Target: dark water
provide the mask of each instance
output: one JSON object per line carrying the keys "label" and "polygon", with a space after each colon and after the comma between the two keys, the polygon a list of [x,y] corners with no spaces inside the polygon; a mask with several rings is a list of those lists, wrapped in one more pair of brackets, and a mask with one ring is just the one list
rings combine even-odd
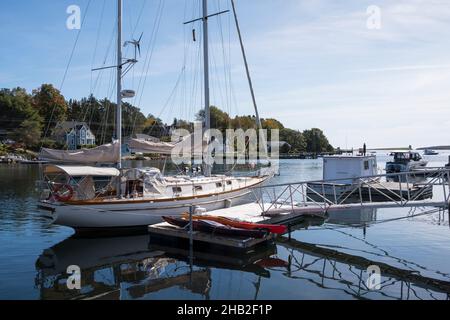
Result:
{"label": "dark water", "polygon": [[[139,236],[116,238],[84,239],[72,238],[72,229],[50,225],[40,217],[36,205],[34,182],[38,177],[38,168],[31,166],[0,166],[0,299],[59,299],[82,298],[131,299],[385,299],[447,299],[450,292],[450,232],[448,212],[437,211],[432,208],[398,209],[360,209],[330,214],[326,221],[316,220],[305,221],[292,232],[292,238],[282,237],[275,244],[266,246],[246,255],[230,254],[214,251],[195,251],[192,265],[186,249],[150,243],[147,236]],[[286,160],[281,162],[281,175],[272,182],[290,182],[321,179],[322,160]],[[82,291],[68,291],[66,270],[69,265],[78,265],[82,272]],[[366,285],[368,264],[381,266],[381,290],[369,290]],[[447,163],[447,154],[432,158],[430,166]],[[380,155],[380,167],[387,158]]]}

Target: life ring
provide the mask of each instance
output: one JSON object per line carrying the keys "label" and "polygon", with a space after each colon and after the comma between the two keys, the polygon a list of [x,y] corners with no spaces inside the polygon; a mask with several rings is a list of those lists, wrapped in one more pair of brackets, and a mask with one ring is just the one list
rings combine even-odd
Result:
{"label": "life ring", "polygon": [[[64,184],[59,186],[54,190],[53,194],[56,199],[57,200],[61,202],[66,202],[73,198],[74,192],[73,188],[68,184]],[[59,194],[60,191],[64,189],[68,191],[68,194],[64,195]]]}

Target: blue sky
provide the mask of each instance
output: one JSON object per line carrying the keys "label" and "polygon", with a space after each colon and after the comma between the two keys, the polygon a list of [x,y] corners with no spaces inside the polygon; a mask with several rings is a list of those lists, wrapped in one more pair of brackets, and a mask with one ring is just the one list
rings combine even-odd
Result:
{"label": "blue sky", "polygon": [[[313,127],[322,128],[335,146],[359,146],[366,142],[369,147],[423,146],[433,144],[450,144],[450,47],[448,39],[450,34],[450,2],[445,0],[370,0],[331,1],[327,0],[236,0],[261,116],[279,118],[286,126],[301,130]],[[43,83],[52,83],[59,88],[78,31],[66,29],[67,7],[74,4],[80,6],[82,16],[87,15],[62,91],[66,98],[78,98],[93,93],[98,97],[113,97],[113,78],[109,71],[92,73],[90,68],[113,63],[115,5],[113,0],[92,0],[88,9],[88,0],[59,0],[23,1],[3,0],[0,15],[0,87],[24,87],[30,91]],[[199,16],[199,0],[124,0],[124,41],[144,31],[141,61],[126,77],[125,87],[139,92],[133,102],[147,114],[152,113],[170,122],[173,118],[192,118],[202,105],[202,91],[199,64],[200,25],[183,26],[183,21]],[[252,106],[231,14],[210,19],[212,91],[212,103],[233,114],[253,114]],[[381,30],[367,29],[367,7],[377,5],[381,11]],[[211,12],[229,8],[229,0],[209,0]],[[160,17],[161,22],[154,38],[155,23]],[[197,32],[197,42],[192,41],[192,28]],[[132,56],[132,51],[125,49],[127,56]]]}

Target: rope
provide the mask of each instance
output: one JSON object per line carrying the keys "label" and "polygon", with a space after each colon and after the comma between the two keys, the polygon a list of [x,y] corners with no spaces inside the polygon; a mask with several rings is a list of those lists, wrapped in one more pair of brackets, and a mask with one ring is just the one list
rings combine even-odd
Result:
{"label": "rope", "polygon": [[[62,91],[71,63],[81,34],[91,3],[92,0],[88,0],[88,4],[87,5],[86,10],[83,16],[80,28],[77,34],[73,47],[71,51],[70,57],[66,66],[65,70],[59,89],[60,93]],[[52,111],[51,115],[44,134],[44,138],[46,138],[48,134],[52,120],[53,120],[54,112],[56,108],[56,105],[54,105]],[[42,139],[41,148],[42,150],[43,144],[43,140],[45,139]]]}

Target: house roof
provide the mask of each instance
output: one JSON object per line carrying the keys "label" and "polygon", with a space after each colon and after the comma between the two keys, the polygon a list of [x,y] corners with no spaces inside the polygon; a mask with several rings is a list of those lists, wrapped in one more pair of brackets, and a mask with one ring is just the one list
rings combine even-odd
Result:
{"label": "house roof", "polygon": [[89,127],[86,122],[64,121],[66,122],[62,122],[58,123],[57,128],[60,128],[67,132],[69,132],[74,129],[79,130],[84,126],[89,129]]}

